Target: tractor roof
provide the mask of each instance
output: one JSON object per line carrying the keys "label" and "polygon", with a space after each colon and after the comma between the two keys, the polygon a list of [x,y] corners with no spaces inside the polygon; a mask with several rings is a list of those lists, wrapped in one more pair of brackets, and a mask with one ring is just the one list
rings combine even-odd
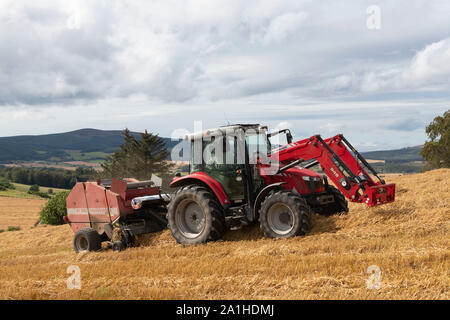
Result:
{"label": "tractor roof", "polygon": [[198,132],[185,135],[185,139],[191,141],[197,139],[209,137],[214,136],[221,136],[234,133],[242,130],[245,132],[251,130],[256,133],[265,132],[268,130],[267,126],[262,126],[258,124],[231,124],[233,125],[228,125],[217,128],[205,130],[201,132]]}

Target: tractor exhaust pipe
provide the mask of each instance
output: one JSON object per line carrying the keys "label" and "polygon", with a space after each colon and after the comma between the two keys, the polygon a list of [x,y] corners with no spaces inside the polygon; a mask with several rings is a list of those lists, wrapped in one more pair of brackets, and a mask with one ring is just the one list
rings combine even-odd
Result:
{"label": "tractor exhaust pipe", "polygon": [[152,195],[146,196],[136,197],[131,200],[131,206],[132,206],[134,210],[138,210],[142,207],[144,203],[161,202],[170,202],[171,198],[168,194],[159,194],[157,195]]}

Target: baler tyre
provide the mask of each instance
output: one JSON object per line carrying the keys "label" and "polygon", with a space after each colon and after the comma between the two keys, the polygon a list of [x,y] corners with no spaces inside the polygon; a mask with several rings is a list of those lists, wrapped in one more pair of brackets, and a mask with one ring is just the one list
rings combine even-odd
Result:
{"label": "baler tyre", "polygon": [[215,241],[221,238],[225,231],[225,220],[223,210],[216,198],[209,190],[203,187],[194,185],[190,185],[182,188],[177,193],[174,198],[169,204],[168,209],[168,225],[171,232],[176,241],[181,244],[197,244],[204,243],[208,241]]}
{"label": "baler tyre", "polygon": [[348,213],[349,209],[348,208],[348,203],[345,197],[341,192],[340,190],[333,186],[328,186],[328,194],[333,195],[333,196],[335,200],[334,202],[318,208],[317,213],[324,216],[330,216],[335,214],[339,214],[340,215],[346,213]]}
{"label": "baler tyre", "polygon": [[91,228],[82,228],[77,231],[74,237],[73,243],[75,252],[86,251],[84,250],[91,251],[97,251],[101,249],[101,237],[95,229]]}
{"label": "baler tyre", "polygon": [[259,220],[260,220],[260,227],[266,236],[272,238],[288,238],[300,235],[304,235],[312,228],[312,213],[310,208],[304,199],[290,191],[284,190],[280,190],[269,194],[265,199],[261,205]]}

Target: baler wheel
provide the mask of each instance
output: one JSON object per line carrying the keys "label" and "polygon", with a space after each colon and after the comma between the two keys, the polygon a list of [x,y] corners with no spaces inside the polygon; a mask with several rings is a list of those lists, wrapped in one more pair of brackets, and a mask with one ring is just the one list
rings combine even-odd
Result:
{"label": "baler wheel", "polygon": [[300,235],[304,235],[311,229],[312,223],[311,210],[306,201],[299,196],[287,190],[280,190],[269,194],[265,199],[261,205],[260,214],[260,227],[266,236],[272,238],[288,238]]}
{"label": "baler wheel", "polygon": [[174,238],[181,244],[197,244],[204,243],[208,241],[215,241],[221,238],[225,230],[225,220],[222,207],[213,194],[207,189],[203,187],[195,185],[188,185],[180,189],[175,196],[173,200],[169,203],[167,216],[168,220],[168,225]]}
{"label": "baler wheel", "polygon": [[86,251],[97,251],[101,249],[101,238],[97,231],[92,228],[82,228],[77,231],[74,237],[73,244],[74,242],[74,248],[75,252]]}
{"label": "baler wheel", "polygon": [[330,185],[329,187],[328,185],[328,193],[333,196],[335,200],[334,202],[320,207],[315,210],[318,214],[326,216],[330,216],[336,214],[341,214],[348,213],[349,209],[348,208],[348,203],[344,195],[335,187]]}

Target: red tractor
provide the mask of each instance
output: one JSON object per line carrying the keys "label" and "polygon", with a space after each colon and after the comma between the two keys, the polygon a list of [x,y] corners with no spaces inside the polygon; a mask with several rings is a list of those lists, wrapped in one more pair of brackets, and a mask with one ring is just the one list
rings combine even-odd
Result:
{"label": "red tractor", "polygon": [[[227,228],[234,229],[258,221],[265,235],[274,238],[286,238],[306,234],[312,227],[311,214],[315,212],[326,215],[349,212],[346,198],[353,202],[365,203],[370,207],[394,201],[395,195],[395,185],[385,183],[371,166],[341,134],[325,140],[318,135],[292,143],[292,133],[287,129],[268,134],[267,127],[254,124],[226,126],[186,136],[192,145],[190,174],[186,176],[176,175],[170,186],[178,189],[168,206],[168,225],[175,239],[182,244],[196,244],[220,239]],[[275,136],[285,134],[287,144],[282,146],[272,143]],[[309,169],[319,164],[326,176]],[[331,180],[336,187],[329,184],[327,178]],[[366,170],[371,171],[373,178],[368,174]]]}

